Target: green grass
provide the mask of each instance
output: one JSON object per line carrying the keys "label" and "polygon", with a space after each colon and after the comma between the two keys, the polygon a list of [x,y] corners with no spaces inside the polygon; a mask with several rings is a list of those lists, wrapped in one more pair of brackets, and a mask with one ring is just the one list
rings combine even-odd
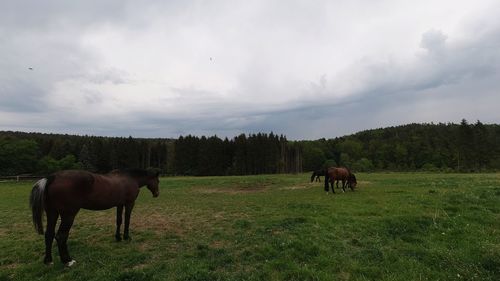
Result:
{"label": "green grass", "polygon": [[309,183],[309,175],[275,175],[232,177],[179,177],[162,179],[160,197],[154,199],[146,188],[142,190],[132,216],[131,229],[132,242],[114,242],[114,210],[96,212],[83,210],[78,214],[68,242],[70,252],[77,261],[76,267],[67,270],[58,261],[57,250],[54,246],[54,266],[42,265],[44,247],[43,236],[37,235],[32,227],[28,199],[31,183],[0,183],[0,280],[359,280],[500,280],[500,174],[380,174],[358,174],[358,191],[326,196],[320,183]]}

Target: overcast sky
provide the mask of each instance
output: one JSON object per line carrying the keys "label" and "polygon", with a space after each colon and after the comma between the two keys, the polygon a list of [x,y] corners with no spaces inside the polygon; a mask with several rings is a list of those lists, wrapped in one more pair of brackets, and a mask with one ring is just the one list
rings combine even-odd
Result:
{"label": "overcast sky", "polygon": [[273,132],[286,135],[290,139],[312,139],[336,137],[366,129],[418,122],[459,122],[463,117],[471,122],[500,123],[500,0],[386,1],[382,0],[308,1],[102,1],[14,1],[0,0],[0,130],[30,131],[113,136],[154,137],[176,137],[187,134],[233,136],[240,133]]}

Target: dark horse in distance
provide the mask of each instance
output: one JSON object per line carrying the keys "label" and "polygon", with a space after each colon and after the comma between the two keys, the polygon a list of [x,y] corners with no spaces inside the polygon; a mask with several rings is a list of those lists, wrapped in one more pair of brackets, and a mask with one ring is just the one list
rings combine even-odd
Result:
{"label": "dark horse in distance", "polygon": [[315,181],[318,182],[318,181],[321,182],[320,178],[321,176],[325,176],[326,171],[324,170],[326,169],[321,169],[319,170],[313,171],[312,175],[311,176],[311,182]]}
{"label": "dark horse in distance", "polygon": [[346,184],[353,191],[357,184],[356,176],[347,168],[343,167],[332,167],[327,169],[325,177],[325,181],[324,186],[326,192],[330,191],[329,190],[329,182],[333,193],[335,193],[334,188],[334,182],[336,182],[337,189],[339,181],[343,182],[342,183],[342,188],[344,193]]}
{"label": "dark horse in distance", "polygon": [[[117,207],[116,228],[115,237],[117,241],[121,240],[120,230],[123,210],[125,207],[124,239],[129,240],[129,226],[131,213],[136,199],[142,186],[146,186],[156,198],[159,194],[159,172],[151,170],[131,169],[127,170],[116,170],[104,175],[96,174],[79,170],[72,170],[60,171],[38,181],[33,187],[30,198],[30,205],[35,228],[39,234],[44,234],[42,222],[43,211],[47,214],[47,225],[45,233],[45,253],[44,264],[52,264],[52,243],[54,238],[56,239],[61,262],[69,267],[76,262],[70,257],[67,247],[68,236],[76,215],[80,209],[101,210]],[[61,221],[56,235],[55,228],[60,215]]]}

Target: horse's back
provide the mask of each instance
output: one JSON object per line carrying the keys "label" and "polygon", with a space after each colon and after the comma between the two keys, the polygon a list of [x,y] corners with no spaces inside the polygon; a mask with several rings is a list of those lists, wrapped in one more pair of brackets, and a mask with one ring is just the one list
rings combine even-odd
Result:
{"label": "horse's back", "polygon": [[98,210],[111,208],[115,206],[127,204],[136,199],[139,193],[139,187],[127,178],[113,173],[114,174],[100,175],[94,175],[94,183],[92,192],[88,194],[86,202],[82,207],[86,209]]}
{"label": "horse's back", "polygon": [[90,172],[82,170],[65,170],[54,173],[53,175],[55,178],[55,180],[63,180],[70,181],[77,186],[81,188],[86,188],[92,186],[94,182],[94,174]]}
{"label": "horse's back", "polygon": [[338,167],[336,171],[339,176],[346,178],[348,177],[350,173],[348,169],[344,167]]}
{"label": "horse's back", "polygon": [[139,191],[137,187],[130,183],[127,179],[114,174],[103,175],[77,170],[64,170],[56,173],[50,176],[52,180],[48,190],[49,201],[51,206],[57,210],[79,209],[80,208],[95,210],[99,210],[108,209],[118,205],[122,205],[136,198]]}
{"label": "horse's back", "polygon": [[348,169],[343,167],[330,167],[329,169],[328,167],[327,173],[330,177],[336,180],[348,179],[350,173]]}

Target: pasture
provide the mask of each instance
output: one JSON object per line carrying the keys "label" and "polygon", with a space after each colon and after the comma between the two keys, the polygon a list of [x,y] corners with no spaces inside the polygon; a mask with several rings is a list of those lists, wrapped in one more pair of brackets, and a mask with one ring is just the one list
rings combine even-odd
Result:
{"label": "pasture", "polygon": [[67,269],[59,262],[57,248],[54,244],[54,266],[46,266],[42,263],[44,248],[43,236],[37,234],[32,226],[28,198],[33,182],[0,182],[0,280],[281,280],[500,280],[500,174],[430,174],[374,173],[358,175],[358,191],[325,195],[322,183],[309,183],[311,174],[220,177],[170,177],[161,179],[160,196],[154,199],[146,187],[142,189],[131,218],[131,241],[114,242],[115,209],[104,211],[80,211],[71,230],[68,246],[77,263],[73,268]]}

